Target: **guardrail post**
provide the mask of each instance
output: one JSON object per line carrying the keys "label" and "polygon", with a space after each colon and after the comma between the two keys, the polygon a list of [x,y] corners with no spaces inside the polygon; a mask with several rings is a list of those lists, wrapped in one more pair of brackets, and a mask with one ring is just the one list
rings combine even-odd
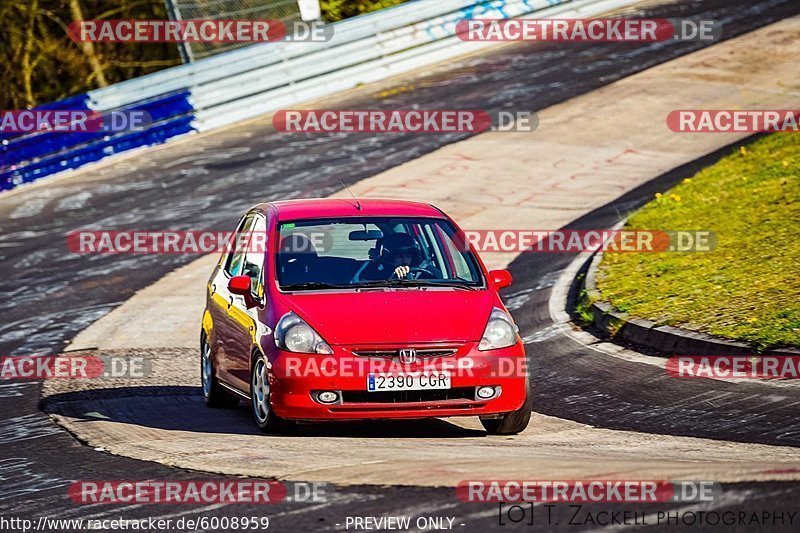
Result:
{"label": "guardrail post", "polygon": [[[183,63],[190,63],[194,61],[194,58],[189,44],[185,42],[178,42],[177,45]],[[180,10],[174,0],[165,0],[165,5],[169,18],[172,20],[178,21],[182,20]]]}

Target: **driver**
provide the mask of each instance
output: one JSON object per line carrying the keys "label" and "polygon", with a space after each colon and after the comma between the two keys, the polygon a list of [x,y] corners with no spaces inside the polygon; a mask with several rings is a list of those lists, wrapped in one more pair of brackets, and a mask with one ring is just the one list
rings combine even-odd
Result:
{"label": "driver", "polygon": [[430,277],[435,272],[431,266],[421,265],[421,253],[419,245],[413,237],[406,233],[394,233],[385,238],[381,246],[381,254],[377,259],[368,264],[359,277],[364,280],[380,280],[393,278],[402,279],[407,278],[413,269],[418,269],[415,276],[425,276]]}

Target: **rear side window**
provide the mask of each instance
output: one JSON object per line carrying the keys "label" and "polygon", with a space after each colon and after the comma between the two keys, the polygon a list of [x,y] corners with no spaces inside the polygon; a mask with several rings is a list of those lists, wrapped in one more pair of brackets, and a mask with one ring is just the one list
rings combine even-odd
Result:
{"label": "rear side window", "polygon": [[248,245],[245,252],[241,273],[251,278],[251,291],[258,296],[263,296],[263,269],[266,251],[264,245],[266,238],[266,220],[261,215],[255,217],[252,227],[249,231]]}
{"label": "rear side window", "polygon": [[232,242],[233,250],[230,252],[225,265],[225,270],[231,277],[241,275],[245,254],[247,247],[240,245],[245,242],[245,239],[252,226],[255,219],[255,214],[247,214],[237,229]]}

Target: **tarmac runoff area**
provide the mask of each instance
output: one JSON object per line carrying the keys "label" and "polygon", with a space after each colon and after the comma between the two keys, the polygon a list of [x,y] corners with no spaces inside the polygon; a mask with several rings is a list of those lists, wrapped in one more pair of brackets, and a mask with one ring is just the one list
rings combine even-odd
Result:
{"label": "tarmac runoff area", "polygon": [[[704,479],[724,482],[800,479],[800,451],[794,448],[600,429],[535,413],[527,432],[513,437],[487,437],[475,419],[340,424],[302,427],[298,436],[269,436],[258,433],[245,407],[230,411],[206,409],[196,391],[199,386],[197,345],[205,282],[217,257],[209,255],[165,276],[78,335],[68,349],[82,353],[148,357],[154,366],[150,377],[140,381],[49,380],[42,393],[55,420],[89,445],[117,454],[201,471],[348,484],[450,486],[464,479]],[[540,125],[534,133],[485,133],[445,147],[352,186],[356,196],[425,199],[444,209],[466,229],[557,229],[667,171],[739,140],[744,134],[682,134],[669,132],[665,117],[674,109],[792,109],[800,93],[795,59],[800,55],[800,18],[792,18],[660,65],[539,113]],[[513,261],[514,253],[485,254],[488,267],[499,268]]]}

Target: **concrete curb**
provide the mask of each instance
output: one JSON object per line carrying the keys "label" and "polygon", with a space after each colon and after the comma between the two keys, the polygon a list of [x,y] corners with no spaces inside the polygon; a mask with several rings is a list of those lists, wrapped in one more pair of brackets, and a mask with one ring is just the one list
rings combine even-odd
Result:
{"label": "concrete curb", "polygon": [[[590,307],[593,319],[593,325],[605,336],[616,341],[622,341],[654,350],[664,355],[723,355],[740,356],[758,355],[755,349],[746,343],[723,339],[699,332],[658,324],[648,320],[630,316],[626,313],[614,309],[610,303],[602,299],[602,295],[596,285],[596,274],[603,254],[601,250],[592,256],[584,277],[577,276],[574,283],[578,285],[578,294],[584,294],[593,301]],[[779,356],[800,356],[800,349],[778,349],[767,351],[760,355]]]}

